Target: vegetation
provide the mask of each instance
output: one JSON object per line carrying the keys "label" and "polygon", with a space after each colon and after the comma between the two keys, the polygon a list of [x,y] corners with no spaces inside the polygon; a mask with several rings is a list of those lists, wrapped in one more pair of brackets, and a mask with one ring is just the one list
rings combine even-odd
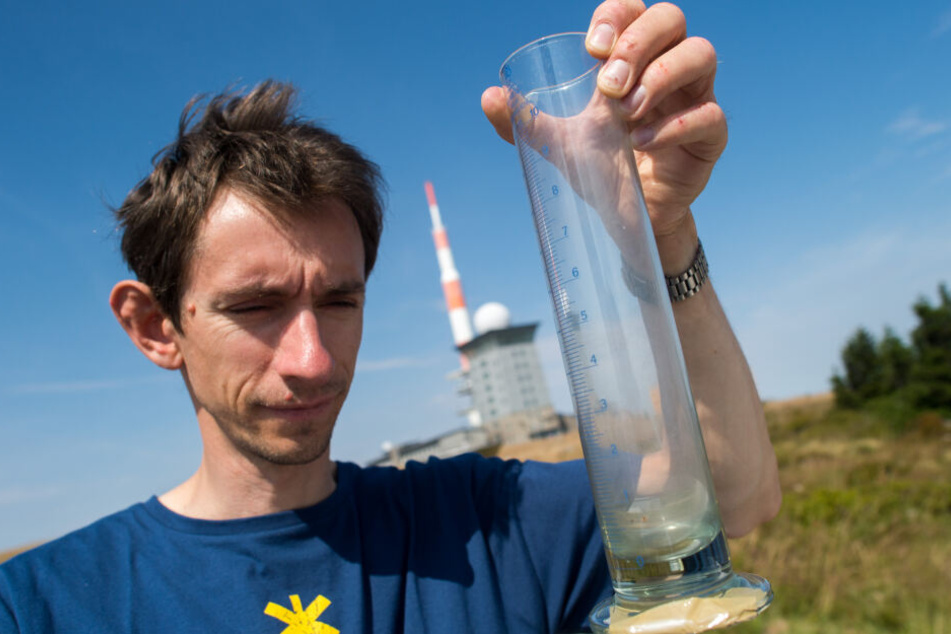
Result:
{"label": "vegetation", "polygon": [[844,373],[832,376],[832,386],[837,406],[841,408],[876,410],[893,424],[899,426],[908,422],[915,411],[932,410],[946,414],[951,413],[951,295],[943,283],[938,290],[939,297],[937,306],[933,306],[923,297],[912,307],[919,321],[911,333],[910,345],[906,345],[890,328],[886,328],[881,341],[877,341],[866,329],[861,328],[848,340],[841,354]]}
{"label": "vegetation", "polygon": [[913,414],[897,431],[890,413],[884,417],[871,410],[836,408],[832,397],[805,400],[795,405],[767,406],[767,418],[780,466],[785,499],[779,516],[746,538],[731,542],[734,567],[770,578],[775,594],[773,606],[756,621],[736,627],[736,633],[815,634],[888,633],[941,634],[951,631],[951,474],[951,426],[942,416],[928,411]]}

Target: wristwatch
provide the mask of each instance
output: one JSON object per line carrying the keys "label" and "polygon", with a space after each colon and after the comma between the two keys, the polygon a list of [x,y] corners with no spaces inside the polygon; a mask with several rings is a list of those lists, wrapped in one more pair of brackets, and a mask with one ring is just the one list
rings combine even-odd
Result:
{"label": "wristwatch", "polygon": [[701,242],[698,239],[698,247],[694,258],[688,269],[679,275],[665,278],[671,301],[680,302],[698,293],[708,278],[708,265]]}
{"label": "wristwatch", "polygon": [[[673,302],[679,302],[697,294],[708,278],[708,264],[701,244],[698,240],[698,247],[694,258],[688,269],[677,276],[665,277],[669,298]],[[627,262],[623,260],[622,277],[627,287],[632,294],[642,300],[657,304],[656,294],[653,290],[653,285],[647,280],[639,276]]]}

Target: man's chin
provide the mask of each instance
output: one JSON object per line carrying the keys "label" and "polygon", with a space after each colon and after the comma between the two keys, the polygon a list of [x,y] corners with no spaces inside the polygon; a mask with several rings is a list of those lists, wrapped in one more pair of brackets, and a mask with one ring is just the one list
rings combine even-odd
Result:
{"label": "man's chin", "polygon": [[318,443],[309,443],[305,445],[288,446],[284,443],[257,444],[245,447],[246,452],[267,463],[282,466],[303,466],[317,461],[329,455],[329,437],[326,441]]}
{"label": "man's chin", "polygon": [[[270,464],[288,466],[297,466],[309,464],[326,457],[329,452],[333,424],[319,423],[303,426],[308,429],[300,429],[298,424],[282,421],[274,425],[265,425],[266,431],[253,435],[242,435],[243,437],[233,438],[233,442],[246,454]],[[322,430],[315,429],[315,427],[327,427]]]}
{"label": "man's chin", "polygon": [[326,457],[329,452],[331,438],[339,408],[324,412],[317,416],[302,417],[278,415],[262,407],[255,415],[236,421],[217,419],[218,427],[228,439],[233,447],[250,459],[270,464],[291,466],[308,464]]}

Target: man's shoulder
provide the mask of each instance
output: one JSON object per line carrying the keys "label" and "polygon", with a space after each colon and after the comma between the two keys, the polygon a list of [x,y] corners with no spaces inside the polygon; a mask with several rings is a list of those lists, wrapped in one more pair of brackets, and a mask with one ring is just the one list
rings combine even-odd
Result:
{"label": "man's shoulder", "polygon": [[538,489],[557,488],[563,483],[582,481],[586,484],[586,475],[583,461],[548,463],[486,457],[473,452],[448,458],[431,457],[424,462],[410,461],[402,468],[387,466],[360,467],[352,464],[341,465],[358,499],[372,499],[382,495],[392,500],[405,496],[428,496],[456,498],[466,496],[477,499],[515,493],[526,487]]}
{"label": "man's shoulder", "polygon": [[0,565],[0,571],[8,575],[16,575],[58,566],[75,565],[83,559],[95,556],[100,557],[103,552],[116,552],[121,549],[121,544],[131,542],[137,532],[143,530],[142,519],[145,503],[140,503],[101,518],[86,526],[22,552]]}
{"label": "man's shoulder", "polygon": [[557,462],[522,461],[515,459],[505,459],[473,453],[465,453],[454,456],[443,458],[433,456],[423,460],[410,460],[401,468],[383,465],[359,466],[352,463],[338,463],[356,481],[361,483],[392,482],[403,480],[412,480],[418,477],[429,477],[454,476],[465,477],[504,473],[519,474],[525,471],[533,473],[564,473],[584,470],[584,462],[580,460]]}
{"label": "man's shoulder", "polygon": [[395,487],[405,487],[412,488],[438,486],[465,486],[474,481],[509,474],[518,474],[523,467],[523,463],[513,460],[506,461],[492,457],[486,457],[476,453],[466,453],[446,458],[430,457],[424,461],[411,460],[400,468],[392,466],[375,466],[359,467],[355,465],[347,465],[356,486],[363,488],[385,487],[391,490]]}

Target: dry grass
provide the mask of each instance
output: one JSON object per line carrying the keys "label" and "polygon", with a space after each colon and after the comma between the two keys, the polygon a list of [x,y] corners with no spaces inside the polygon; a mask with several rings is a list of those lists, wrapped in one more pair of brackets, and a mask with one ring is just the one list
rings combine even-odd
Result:
{"label": "dry grass", "polygon": [[13,557],[34,547],[39,543],[19,547],[11,550],[4,551],[0,551],[0,563],[1,563]]}
{"label": "dry grass", "polygon": [[559,462],[582,458],[583,456],[580,439],[577,433],[573,431],[568,433],[528,442],[512,445],[504,445],[497,450],[495,455],[504,459],[534,460],[544,462]]}
{"label": "dry grass", "polygon": [[785,503],[779,516],[746,538],[730,542],[736,568],[756,572],[770,578],[776,595],[774,605],[756,622],[736,628],[737,634],[759,632],[778,634],[906,632],[910,634],[943,634],[951,629],[951,568],[951,440],[934,428],[928,416],[918,418],[898,435],[871,413],[834,411],[831,399],[804,399],[796,403],[767,405],[767,416],[779,463]]}

